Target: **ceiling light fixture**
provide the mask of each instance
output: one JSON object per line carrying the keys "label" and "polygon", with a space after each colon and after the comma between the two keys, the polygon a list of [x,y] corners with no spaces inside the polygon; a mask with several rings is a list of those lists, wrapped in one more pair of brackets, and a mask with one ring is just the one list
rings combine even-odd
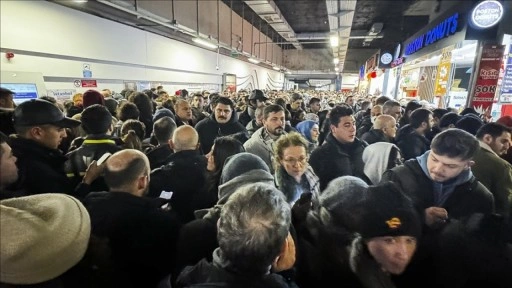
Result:
{"label": "ceiling light fixture", "polygon": [[330,41],[331,47],[337,47],[339,44],[339,39],[337,35],[334,35],[330,37]]}
{"label": "ceiling light fixture", "polygon": [[87,0],[72,0],[72,2],[79,3],[85,3],[89,1]]}
{"label": "ceiling light fixture", "polygon": [[248,61],[254,64],[258,64],[261,62],[257,59],[252,57],[248,59]]}
{"label": "ceiling light fixture", "polygon": [[334,58],[333,61],[334,64],[337,65],[339,64],[340,60],[339,58]]}
{"label": "ceiling light fixture", "polygon": [[194,38],[191,40],[196,43],[207,48],[213,49],[217,49],[218,48],[217,45],[214,44],[208,41],[204,40],[200,38]]}

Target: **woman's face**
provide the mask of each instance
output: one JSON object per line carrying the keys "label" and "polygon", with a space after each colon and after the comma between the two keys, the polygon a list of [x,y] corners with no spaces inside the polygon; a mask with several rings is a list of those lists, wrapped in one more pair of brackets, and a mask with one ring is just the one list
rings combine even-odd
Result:
{"label": "woman's face", "polygon": [[207,159],[207,171],[212,172],[214,172],[216,169],[213,153],[215,148],[215,145],[213,145],[210,152],[206,155],[205,156]]}
{"label": "woman's face", "polygon": [[319,134],[320,133],[319,131],[319,127],[316,123],[311,129],[310,132],[311,135],[311,139],[315,142],[319,141],[318,140]]}
{"label": "woman's face", "polygon": [[305,147],[301,146],[291,146],[284,149],[283,152],[282,158],[280,159],[280,163],[288,174],[295,178],[301,178],[306,169],[308,160]]}

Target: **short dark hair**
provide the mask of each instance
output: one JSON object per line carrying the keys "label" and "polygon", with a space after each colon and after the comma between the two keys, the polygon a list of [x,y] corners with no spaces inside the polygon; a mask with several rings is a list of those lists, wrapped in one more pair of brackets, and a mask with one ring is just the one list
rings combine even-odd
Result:
{"label": "short dark hair", "polygon": [[227,105],[231,107],[232,110],[235,110],[235,106],[232,100],[226,97],[222,97],[222,96],[218,98],[217,98],[215,102],[214,103],[214,107],[215,107],[219,104]]}
{"label": "short dark hair", "polygon": [[276,104],[272,104],[267,106],[264,108],[264,119],[267,119],[270,113],[276,113],[282,111],[284,112],[286,110],[281,106]]}
{"label": "short dark hair", "polygon": [[84,130],[88,134],[105,134],[112,125],[112,115],[105,106],[99,104],[95,104],[85,108],[81,115],[81,124]]}
{"label": "short dark hair", "polygon": [[0,88],[0,98],[5,98],[9,96],[9,95],[13,95],[16,94],[12,91],[8,89],[1,87]]}
{"label": "short dark hair", "polygon": [[309,102],[309,105],[311,105],[315,103],[319,103],[322,101],[318,98],[314,97],[312,97]]}
{"label": "short dark hair", "polygon": [[433,110],[432,111],[433,117],[439,119],[450,111],[446,110],[448,109],[441,108],[437,108]]}
{"label": "short dark hair", "polygon": [[[388,100],[382,104],[382,114],[384,114],[388,115],[388,114],[393,107],[401,107],[400,103],[398,101],[390,99],[391,100]],[[375,104],[378,105],[380,104]]]}
{"label": "short dark hair", "polygon": [[133,119],[129,119],[122,124],[121,129],[121,134],[122,136],[127,135],[130,130],[133,130],[140,140],[143,140],[145,135],[145,129],[146,131],[145,125],[144,123],[138,120]]}
{"label": "short dark hair", "polygon": [[433,112],[429,110],[424,108],[420,108],[413,111],[410,116],[409,122],[412,128],[419,128],[423,122],[429,122],[429,117],[432,113]]}
{"label": "short dark hair", "polygon": [[[376,99],[376,103],[374,104],[379,105],[383,105],[388,101],[392,101],[392,99],[386,96],[381,96]],[[398,101],[397,103],[399,104]]]}
{"label": "short dark hair", "polygon": [[331,109],[329,118],[330,122],[331,125],[338,126],[341,117],[350,116],[354,115],[354,111],[349,107],[345,105],[340,105]]}
{"label": "short dark hair", "polygon": [[461,158],[462,160],[466,160],[471,159],[479,148],[479,143],[475,136],[463,130],[456,128],[451,128],[437,134],[432,141],[431,146],[431,150],[437,154],[442,156],[446,156],[452,158]]}
{"label": "short dark hair", "polygon": [[303,96],[298,93],[293,93],[291,96],[291,102],[294,102],[298,100],[303,100]]}
{"label": "short dark hair", "polygon": [[462,117],[457,114],[458,113],[452,112],[448,112],[441,117],[439,123],[439,128],[444,129],[442,128],[447,128],[451,125],[455,125],[455,123]]}
{"label": "short dark hair", "polygon": [[141,175],[145,173],[150,173],[147,169],[146,163],[143,158],[137,157],[127,163],[125,168],[121,170],[111,171],[106,165],[104,172],[104,178],[106,183],[110,190],[122,188],[131,183],[135,179]]}
{"label": "short dark hair", "polygon": [[476,138],[481,140],[482,138],[483,140],[484,135],[489,134],[494,139],[500,136],[505,132],[512,133],[512,129],[509,128],[501,124],[493,122],[484,125],[479,128],[476,134]]}
{"label": "short dark hair", "polygon": [[174,120],[170,117],[169,116],[165,116],[161,118],[154,122],[153,127],[153,133],[155,137],[159,144],[161,144],[165,143],[170,139],[177,127],[177,125]]}
{"label": "short dark hair", "polygon": [[232,136],[223,136],[215,139],[214,142],[215,148],[213,151],[214,160],[216,169],[219,173],[218,175],[220,179],[220,174],[227,158],[236,154],[241,153],[245,151],[243,144]]}
{"label": "short dark hair", "polygon": [[139,118],[140,114],[139,110],[136,104],[129,102],[125,101],[119,105],[117,113],[119,120],[123,121],[123,122],[128,120],[131,119],[137,120]]}
{"label": "short dark hair", "polygon": [[371,101],[367,100],[365,100],[361,102],[361,110],[365,111],[369,109],[370,109]]}

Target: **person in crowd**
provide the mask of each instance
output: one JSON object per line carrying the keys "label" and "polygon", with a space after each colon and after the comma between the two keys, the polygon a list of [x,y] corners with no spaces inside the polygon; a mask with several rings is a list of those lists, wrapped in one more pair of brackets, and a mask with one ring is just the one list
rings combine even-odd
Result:
{"label": "person in crowd", "polygon": [[177,248],[177,273],[174,273],[175,277],[186,265],[193,265],[203,258],[212,261],[212,252],[218,247],[217,236],[217,223],[223,206],[235,192],[238,189],[244,186],[251,186],[256,183],[274,185],[274,180],[266,163],[258,157],[250,153],[243,152],[234,155],[226,159],[219,182],[218,193],[218,201],[212,208],[199,210],[195,212],[197,219],[184,225],[181,230]]}
{"label": "person in crowd", "polygon": [[331,110],[329,115],[330,127],[330,132],[326,138],[325,143],[312,152],[309,162],[315,173],[320,179],[320,190],[322,191],[330,181],[338,177],[349,175],[359,177],[364,177],[364,163],[362,159],[362,154],[364,149],[367,145],[367,143],[356,138],[356,131],[355,120],[353,116],[353,110],[345,106],[337,106]]}
{"label": "person in crowd", "polygon": [[15,104],[13,99],[15,93],[7,88],[0,87],[0,131],[7,135],[15,134],[16,133],[12,119],[13,117],[13,113]]}
{"label": "person in crowd", "polygon": [[409,123],[401,127],[397,134],[395,141],[403,154],[405,160],[412,159],[421,155],[430,149],[430,141],[425,136],[431,131],[433,123],[432,112],[429,110],[424,108],[420,108],[413,111],[409,117]]}
{"label": "person in crowd", "polygon": [[176,111],[175,115],[176,117],[176,121],[177,127],[179,127],[183,125],[187,125],[194,126],[192,121],[193,115],[191,107],[188,101],[187,101],[183,99],[179,99],[174,106],[174,110]]}
{"label": "person in crowd", "polygon": [[13,155],[11,147],[8,144],[8,137],[4,133],[0,132],[0,190],[0,200],[15,197],[20,193],[16,191],[10,191],[6,190],[7,187],[17,181],[19,176],[18,173],[18,169],[16,165],[17,158]]}
{"label": "person in crowd", "polygon": [[[105,106],[96,104],[86,107],[82,113],[82,120],[81,124],[87,135],[80,147],[66,154],[67,160],[64,164],[64,169],[73,187],[80,183],[88,167],[93,160],[97,160],[107,153],[113,154],[122,149],[117,144],[115,140],[111,139],[112,125],[112,116]],[[108,189],[102,177],[93,182],[89,191],[104,191]],[[74,195],[77,197],[82,197],[85,195]]]}
{"label": "person in crowd", "polygon": [[432,129],[428,134],[427,132],[426,138],[430,141],[439,133],[441,132],[440,124],[440,120],[443,116],[449,112],[448,109],[441,108],[437,108],[437,109],[432,110],[433,122]]}
{"label": "person in crowd", "polygon": [[[367,177],[366,182],[371,183],[375,185],[381,182],[382,176],[384,172],[395,167],[403,164],[403,158],[399,148],[395,145],[391,143],[387,142],[377,142],[367,146],[363,152],[364,170],[365,176]],[[388,116],[387,114],[382,116]]]}
{"label": "person in crowd", "polygon": [[298,230],[297,281],[298,287],[330,287],[335,282],[347,287],[396,287],[394,276],[402,274],[406,269],[416,250],[417,241],[421,234],[421,221],[410,200],[391,181],[374,186],[368,186],[360,179],[350,176],[343,176],[332,181],[320,196],[317,204],[315,204],[302,223],[302,227]]}
{"label": "person in crowd", "polygon": [[150,167],[152,170],[168,163],[173,152],[169,144],[169,141],[177,128],[176,124],[172,118],[167,116],[165,116],[155,121],[153,125],[153,135],[157,142],[157,146],[150,150],[145,152],[150,162]]}
{"label": "person in crowd", "polygon": [[299,117],[304,111],[302,108],[304,100],[303,96],[301,94],[297,93],[293,93],[290,100],[290,104],[287,105],[286,108],[291,114],[290,125],[295,128],[297,124],[303,120]]}
{"label": "person in crowd", "polygon": [[245,152],[245,150],[242,143],[236,139],[230,136],[223,136],[215,139],[214,143],[211,150],[206,156],[207,160],[208,182],[208,188],[207,192],[208,198],[203,208],[208,208],[213,207],[218,200],[218,188],[220,183],[220,179],[226,159],[236,154]]}
{"label": "person in crowd", "polygon": [[131,102],[135,104],[140,112],[138,120],[145,124],[145,133],[141,139],[149,138],[151,136],[153,125],[152,119],[153,115],[153,108],[152,99],[146,94],[142,92],[134,92],[127,98],[129,102]]}
{"label": "person in crowd", "polygon": [[360,110],[358,108],[357,110],[357,105],[354,100],[354,96],[350,95],[345,98],[344,104],[348,106],[354,111]]}
{"label": "person in crowd", "polygon": [[4,108],[11,109],[15,108],[14,97],[15,93],[12,91],[8,89],[1,87],[0,88],[0,108]]}
{"label": "person in crowd", "polygon": [[245,110],[240,114],[239,118],[239,122],[245,127],[253,120],[255,119],[255,113],[256,109],[260,107],[264,107],[266,102],[268,99],[267,97],[262,90],[256,89],[254,89],[249,96],[247,106]]}
{"label": "person in crowd", "polygon": [[80,114],[83,110],[83,94],[81,93],[76,93],[72,96],[71,101],[72,99],[72,105],[67,109],[66,114],[67,117],[72,117],[77,114]]}
{"label": "person in crowd", "polygon": [[401,128],[410,123],[410,119],[409,119],[412,112],[417,109],[422,108],[421,102],[420,104],[419,101],[415,100],[412,100],[408,102],[405,108],[404,112],[402,116],[399,120],[399,124],[400,128]]}
{"label": "person in crowd", "polygon": [[396,122],[395,118],[389,115],[379,115],[375,120],[373,124],[373,129],[370,130],[362,135],[361,140],[365,141],[369,144],[380,142],[384,142],[393,143],[397,132]]}
{"label": "person in crowd", "polygon": [[192,98],[191,104],[193,117],[193,124],[195,125],[202,120],[209,116],[209,114],[208,113],[204,111],[205,102],[202,94],[200,93],[195,93]]}
{"label": "person in crowd", "polygon": [[150,168],[148,159],[142,152],[132,149],[126,149],[115,153],[106,160],[103,172],[109,191],[90,193],[83,202],[91,217],[92,234],[104,245],[98,247],[97,257],[93,259],[92,263],[96,268],[100,283],[99,287],[156,287],[161,282],[169,281],[169,275],[174,269],[175,250],[180,224],[171,214],[161,209],[148,198],[144,197],[148,193],[150,180]]}
{"label": "person in crowd", "polygon": [[455,124],[459,119],[460,121],[461,116],[454,112],[449,112],[444,115],[441,118],[438,125],[440,130],[443,131],[450,128],[455,128]]}
{"label": "person in crowd", "polygon": [[171,212],[176,214],[179,220],[183,223],[189,222],[194,219],[194,211],[198,209],[199,203],[204,203],[204,197],[207,197],[206,192],[206,158],[200,154],[199,147],[199,137],[197,132],[192,126],[184,125],[176,129],[171,139],[170,146],[174,152],[169,159],[167,164],[159,168],[154,169],[151,173],[151,177],[150,188],[148,196],[152,198],[156,198],[160,196],[162,191],[173,192],[170,202],[172,208]]}
{"label": "person in crowd", "polygon": [[79,269],[89,244],[91,231],[91,222],[89,214],[79,200],[67,195],[47,193],[9,199],[0,201],[0,255],[0,265],[1,269],[0,278],[0,287],[93,287],[85,276],[85,270]]}
{"label": "person in crowd", "polygon": [[476,136],[479,142],[480,147],[476,152],[473,159],[476,163],[472,166],[472,170],[476,178],[493,194],[495,203],[496,213],[503,215],[507,220],[510,216],[512,207],[512,165],[499,157],[507,152],[511,143],[511,136],[512,130],[498,123],[489,123],[484,125],[477,131]]}
{"label": "person in crowd", "polygon": [[17,182],[12,184],[9,188],[11,190],[23,190],[29,195],[47,193],[71,193],[74,187],[71,184],[64,170],[64,163],[67,159],[58,148],[59,144],[66,135],[65,128],[73,128],[81,124],[80,122],[66,117],[59,109],[48,101],[37,99],[22,102],[14,111],[14,126],[17,132],[10,140],[10,144],[14,155],[18,159],[16,163],[20,176]]}
{"label": "person in crowd", "polygon": [[388,99],[390,100],[388,100],[382,104],[382,114],[391,116],[398,122],[402,115],[402,110],[399,102],[394,100]]}
{"label": "person in crowd", "polygon": [[360,127],[364,117],[370,115],[370,112],[372,108],[371,101],[367,100],[363,100],[361,104],[361,109],[355,113],[354,118],[355,116],[357,128],[358,127]]}
{"label": "person in crowd", "polygon": [[[359,112],[363,112],[362,110],[356,113],[355,117],[356,121],[356,127],[358,127],[356,135],[358,137],[360,137],[367,132],[370,131],[373,125],[376,115],[381,114],[382,106],[378,105],[371,107],[371,109],[367,108],[363,114],[359,113]],[[360,119],[356,119],[358,118],[356,116],[359,114]]]}
{"label": "person in crowd", "polygon": [[209,153],[216,137],[227,136],[239,133],[243,134],[247,134],[245,127],[238,121],[236,112],[234,110],[234,103],[229,98],[223,97],[219,97],[213,107],[213,114],[203,120],[196,125],[196,129],[199,134],[202,152],[206,154]]}
{"label": "person in crowd", "polygon": [[263,126],[254,133],[248,141],[244,143],[244,147],[247,152],[252,153],[260,157],[268,166],[272,174],[274,174],[272,159],[275,141],[282,135],[285,134],[285,111],[283,107],[279,105],[274,104],[265,107],[263,121]]}
{"label": "person in crowd", "polygon": [[254,133],[257,130],[263,126],[264,108],[266,107],[264,106],[255,109],[254,116],[255,118],[248,123],[246,127],[249,137],[251,137]]}
{"label": "person in crowd", "polygon": [[307,151],[309,155],[314,149],[318,148],[318,140],[320,132],[319,131],[319,127],[318,122],[317,122],[310,120],[306,120],[299,123],[298,123],[296,128],[299,133],[308,141],[308,146]]}
{"label": "person in crowd", "polygon": [[321,110],[321,99],[316,97],[312,97],[309,101],[308,105],[309,109],[309,113],[312,113],[318,115],[318,114]]}
{"label": "person in crowd", "polygon": [[253,185],[241,187],[230,198],[223,207],[218,223],[218,230],[217,237],[219,246],[213,253],[213,262],[203,260],[194,266],[186,267],[179,276],[177,282],[177,287],[188,287],[195,284],[216,284],[223,283],[222,287],[295,287],[294,283],[287,280],[274,272],[293,265],[295,250],[293,241],[289,233],[291,221],[291,211],[282,194],[272,185],[258,183]]}
{"label": "person in crowd", "polygon": [[382,181],[392,181],[397,183],[413,200],[419,214],[424,216],[424,224],[432,228],[436,228],[445,224],[448,219],[458,219],[476,213],[490,214],[494,212],[494,199],[489,190],[478,181],[472,173],[471,168],[474,164],[473,158],[479,147],[478,140],[472,135],[460,129],[452,128],[439,133],[433,140],[431,144],[431,149],[420,156],[409,160],[402,165],[387,171],[383,174]]}
{"label": "person in crowd", "polygon": [[138,120],[140,114],[139,110],[135,104],[127,101],[123,101],[118,107],[117,112],[118,118],[118,122],[115,124],[113,133],[112,134],[113,136],[120,137],[121,133],[121,128],[124,122],[131,119],[134,120]]}
{"label": "person in crowd", "polygon": [[[505,126],[509,128],[510,129],[512,129],[512,116],[502,116],[495,122],[497,123]],[[512,143],[507,152],[507,153],[501,155],[502,158],[512,165]]]}
{"label": "person in crowd", "polygon": [[274,157],[276,168],[276,173],[275,177],[277,186],[284,194],[288,203],[293,204],[305,193],[311,193],[314,198],[318,197],[320,191],[319,187],[320,183],[312,168],[308,164],[308,142],[298,133],[293,132],[282,136],[276,141],[274,149]]}
{"label": "person in crowd", "polygon": [[89,106],[96,104],[102,105],[104,106],[105,104],[103,95],[98,91],[93,89],[89,89],[83,93],[82,102],[83,100],[83,107],[84,109],[88,107]]}
{"label": "person in crowd", "polygon": [[458,128],[463,130],[475,136],[479,128],[484,125],[484,121],[478,116],[472,113],[468,113],[466,114],[461,116],[459,120],[455,123],[455,128]]}
{"label": "person in crowd", "polygon": [[124,144],[123,145],[124,148],[132,149],[136,149],[140,151],[144,151],[147,148],[151,147],[151,144],[141,142],[144,138],[146,129],[145,124],[138,120],[129,119],[129,120],[123,122],[120,132],[120,136]]}

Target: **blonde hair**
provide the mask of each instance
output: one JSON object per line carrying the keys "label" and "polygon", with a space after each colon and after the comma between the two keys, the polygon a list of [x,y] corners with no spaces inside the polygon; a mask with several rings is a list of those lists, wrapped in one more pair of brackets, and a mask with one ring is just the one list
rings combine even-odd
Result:
{"label": "blonde hair", "polygon": [[273,154],[274,165],[276,169],[281,165],[279,161],[283,159],[283,154],[285,149],[289,147],[294,147],[299,146],[304,147],[307,154],[308,148],[308,143],[306,139],[300,134],[296,132],[290,132],[290,133],[283,135],[275,142]]}

